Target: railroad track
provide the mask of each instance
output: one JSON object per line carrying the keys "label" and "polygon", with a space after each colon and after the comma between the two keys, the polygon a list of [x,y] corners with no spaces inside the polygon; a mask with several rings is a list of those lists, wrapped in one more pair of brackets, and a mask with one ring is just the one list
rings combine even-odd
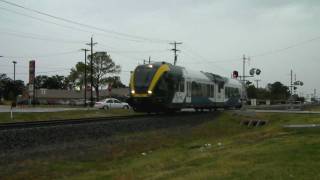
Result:
{"label": "railroad track", "polygon": [[67,144],[75,147],[82,146],[84,142],[88,142],[88,140],[94,140],[111,138],[114,135],[120,133],[127,133],[136,132],[159,129],[189,126],[194,126],[214,119],[218,113],[202,113],[182,112],[184,113],[166,114],[146,114],[142,115],[120,116],[89,118],[61,120],[41,121],[27,122],[5,123],[0,124],[0,160],[1,158],[1,153],[9,153],[29,150],[33,151],[33,149],[50,147],[54,148],[63,147]]}
{"label": "railroad track", "polygon": [[0,130],[20,129],[30,128],[43,127],[57,126],[68,125],[75,125],[79,124],[92,123],[116,120],[125,120],[133,118],[138,118],[154,116],[155,115],[131,115],[129,116],[120,116],[100,117],[90,118],[70,119],[57,120],[37,121],[20,122],[6,123],[0,123]]}

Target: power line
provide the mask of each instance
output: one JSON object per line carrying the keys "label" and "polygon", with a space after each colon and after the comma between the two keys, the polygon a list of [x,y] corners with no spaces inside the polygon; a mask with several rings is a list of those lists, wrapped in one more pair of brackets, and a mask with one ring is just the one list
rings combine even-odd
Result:
{"label": "power line", "polygon": [[67,43],[82,44],[86,42],[84,41],[76,41],[60,39],[56,39],[44,37],[36,37],[40,35],[37,35],[33,34],[33,35],[31,34],[27,35],[28,33],[21,34],[16,32],[10,32],[0,31],[0,33],[5,34],[16,37],[32,39],[34,40],[51,41],[61,43]]}
{"label": "power line", "polygon": [[78,31],[92,34],[97,35],[104,37],[112,38],[113,39],[120,40],[129,41],[137,43],[143,43],[143,41],[142,40],[138,40],[121,37],[118,37],[105,34],[101,33],[94,32],[86,30],[79,28],[73,27],[75,26],[70,26],[63,24],[61,24],[54,22],[43,19],[28,15],[28,14],[21,13],[13,10],[2,7],[0,7],[0,10],[3,10],[12,13],[22,16],[23,16],[46,23],[51,24],[65,28]]}
{"label": "power line", "polygon": [[286,46],[288,47],[281,48],[274,50],[269,51],[261,53],[251,56],[252,57],[258,57],[267,56],[269,55],[278,53],[284,51],[294,48],[301,45],[309,43],[315,41],[320,40],[320,36],[316,37],[306,40],[296,43],[292,45]]}
{"label": "power line", "polygon": [[[65,68],[63,69],[57,70],[45,71],[35,72],[38,74],[43,74],[55,72],[61,72],[66,71],[71,69],[69,68]],[[28,73],[15,73],[18,74],[23,75],[27,75],[30,73],[26,72]]]}
{"label": "power line", "polygon": [[5,0],[0,0],[0,1],[9,5],[24,9],[24,10],[31,11],[31,12],[45,16],[58,20],[72,24],[88,28],[93,29],[104,32],[114,34],[120,36],[146,41],[153,42],[166,43],[170,41],[165,40],[153,39],[140,36],[132,35],[124,33],[117,32],[112,30],[109,30],[97,27],[90,25],[85,24],[68,19],[52,15],[41,11],[26,7],[23,6],[15,3],[9,2]]}
{"label": "power line", "polygon": [[64,55],[68,54],[72,54],[79,53],[79,51],[66,51],[68,52],[64,52],[56,53],[46,54],[31,56],[10,56],[4,55],[3,58],[22,58],[20,59],[24,58],[26,59],[29,58],[38,58],[51,57]]}

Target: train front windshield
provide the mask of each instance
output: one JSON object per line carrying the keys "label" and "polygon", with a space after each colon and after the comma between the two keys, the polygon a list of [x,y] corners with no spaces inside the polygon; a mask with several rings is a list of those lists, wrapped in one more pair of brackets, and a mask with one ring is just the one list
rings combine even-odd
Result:
{"label": "train front windshield", "polygon": [[148,87],[150,84],[157,70],[158,69],[154,66],[150,65],[145,65],[137,67],[134,73],[134,86],[136,90],[142,92],[140,91],[144,91],[146,92]]}

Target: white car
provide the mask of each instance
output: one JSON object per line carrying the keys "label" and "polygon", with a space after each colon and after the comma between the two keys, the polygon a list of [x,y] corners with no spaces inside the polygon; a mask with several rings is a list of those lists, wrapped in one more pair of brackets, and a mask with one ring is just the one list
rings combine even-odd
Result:
{"label": "white car", "polygon": [[101,101],[96,102],[94,106],[96,108],[108,110],[109,109],[129,109],[130,107],[128,103],[122,102],[117,99],[113,98],[109,98],[105,99]]}

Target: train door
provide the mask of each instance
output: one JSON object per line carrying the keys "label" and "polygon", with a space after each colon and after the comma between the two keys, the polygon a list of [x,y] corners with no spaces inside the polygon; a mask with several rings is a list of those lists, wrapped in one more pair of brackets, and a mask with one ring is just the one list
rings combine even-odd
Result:
{"label": "train door", "polygon": [[179,80],[175,85],[175,92],[173,100],[173,103],[183,103],[185,99],[186,95],[185,86],[185,80],[183,79]]}
{"label": "train door", "polygon": [[218,82],[215,87],[216,87],[215,90],[216,88],[216,93],[214,94],[216,94],[215,98],[216,106],[222,106],[224,102],[224,83],[220,82]]}

